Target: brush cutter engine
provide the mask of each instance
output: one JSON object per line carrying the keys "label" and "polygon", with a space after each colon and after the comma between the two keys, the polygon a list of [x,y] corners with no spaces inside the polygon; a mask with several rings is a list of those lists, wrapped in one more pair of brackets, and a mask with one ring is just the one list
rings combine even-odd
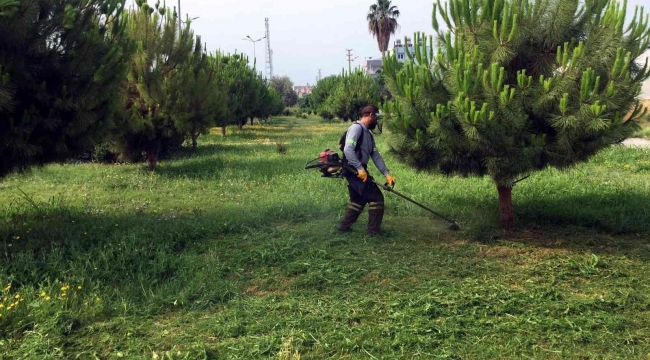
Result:
{"label": "brush cutter engine", "polygon": [[330,149],[326,149],[326,150],[320,153],[318,159],[318,167],[324,177],[332,177],[336,175],[341,169],[342,163],[338,153]]}

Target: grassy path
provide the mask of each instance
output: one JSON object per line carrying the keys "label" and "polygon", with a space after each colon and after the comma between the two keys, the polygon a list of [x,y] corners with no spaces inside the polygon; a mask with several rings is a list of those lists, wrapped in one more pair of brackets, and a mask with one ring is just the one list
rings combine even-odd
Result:
{"label": "grassy path", "polygon": [[[398,179],[398,189],[458,219],[464,230],[456,233],[411,204],[387,195],[386,235],[375,238],[364,237],[365,214],[352,234],[338,235],[332,231],[347,202],[344,182],[323,179],[315,172],[303,171],[304,163],[326,148],[333,148],[346,125],[282,118],[265,125],[232,130],[225,141],[217,133],[201,138],[199,152],[162,162],[156,174],[146,171],[144,165],[66,164],[13,176],[0,183],[0,280],[4,288],[0,322],[0,359],[154,359],[267,359],[298,353],[302,359],[523,358],[646,358],[650,352],[650,151],[619,147],[607,150],[588,163],[566,172],[547,170],[523,182],[513,192],[520,229],[506,234],[494,229],[496,192],[488,179],[448,178],[412,171],[387,155],[388,165]],[[276,143],[286,143],[287,153],[278,153]],[[381,136],[380,149],[387,153],[386,136]]]}

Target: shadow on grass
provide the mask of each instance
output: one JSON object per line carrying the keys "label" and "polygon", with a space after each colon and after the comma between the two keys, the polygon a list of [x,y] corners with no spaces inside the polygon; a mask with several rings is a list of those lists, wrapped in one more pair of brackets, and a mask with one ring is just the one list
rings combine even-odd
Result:
{"label": "shadow on grass", "polygon": [[312,206],[308,209],[294,208],[290,205],[263,208],[251,213],[234,206],[221,209],[216,213],[196,212],[177,212],[153,213],[146,210],[106,214],[97,209],[70,207],[64,203],[40,204],[38,209],[24,203],[15,203],[1,221],[6,224],[0,230],[0,278],[10,279],[16,292],[22,287],[36,286],[56,279],[64,283],[81,284],[88,289],[100,289],[106,301],[117,300],[140,305],[128,311],[144,314],[155,314],[181,306],[188,308],[204,308],[229,301],[238,293],[237,282],[232,280],[240,272],[291,261],[296,257],[312,251],[310,239],[316,240],[317,235],[299,227],[289,239],[277,227],[279,223],[285,226],[324,217],[328,210]]}
{"label": "shadow on grass", "polygon": [[[230,160],[223,156],[215,156],[209,157],[203,156],[185,160],[181,162],[175,162],[163,163],[156,169],[156,173],[160,175],[172,178],[215,179],[221,179],[224,171],[248,174],[253,178],[260,179],[271,179],[281,175],[295,173],[301,170],[300,166],[302,161],[287,155],[271,158],[267,158],[263,153],[254,158],[238,158],[235,160]],[[239,156],[243,155],[241,151],[236,151]],[[257,151],[252,151],[249,153],[254,153]]]}
{"label": "shadow on grass", "polygon": [[535,198],[523,196],[514,199],[515,217],[515,230],[505,231],[499,227],[498,203],[496,197],[479,199],[469,194],[465,197],[453,197],[448,201],[456,207],[445,210],[461,214],[458,219],[472,240],[488,241],[500,238],[519,241],[542,247],[563,248],[597,253],[602,252],[616,252],[650,261],[650,253],[647,241],[650,231],[650,194],[628,189],[611,194],[587,193],[571,195],[555,195],[551,193],[547,197]]}

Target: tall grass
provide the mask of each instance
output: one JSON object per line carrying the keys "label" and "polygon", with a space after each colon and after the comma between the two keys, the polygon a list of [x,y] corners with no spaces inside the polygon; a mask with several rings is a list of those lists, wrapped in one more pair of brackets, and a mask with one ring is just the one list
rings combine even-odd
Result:
{"label": "tall grass", "polygon": [[[57,358],[201,359],[304,358],[592,358],[639,358],[650,352],[649,248],[646,243],[650,235],[650,151],[615,147],[568,171],[545,170],[520,183],[513,192],[519,228],[506,234],[496,228],[496,190],[488,179],[446,177],[413,171],[386,154],[389,167],[398,180],[397,189],[459,220],[464,230],[455,234],[423,210],[388,194],[383,237],[364,237],[365,215],[350,235],[341,236],[332,231],[347,202],[345,183],[303,170],[305,162],[326,148],[334,148],[346,125],[310,119],[277,118],[266,125],[231,130],[224,141],[218,132],[200,139],[199,151],[161,163],[156,173],[148,172],[143,164],[102,165],[68,163],[14,175],[0,183],[0,294],[0,358],[52,359]],[[380,135],[380,150],[388,152]]]}

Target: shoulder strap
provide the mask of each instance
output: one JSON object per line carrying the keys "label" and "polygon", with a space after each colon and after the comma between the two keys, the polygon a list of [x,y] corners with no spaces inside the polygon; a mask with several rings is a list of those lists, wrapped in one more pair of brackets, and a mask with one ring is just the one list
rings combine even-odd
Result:
{"label": "shoulder strap", "polygon": [[360,126],[362,130],[362,133],[356,146],[355,147],[355,153],[360,148],[362,143],[363,143],[364,135],[364,129],[362,125],[360,123],[356,122],[355,123],[355,124]]}

